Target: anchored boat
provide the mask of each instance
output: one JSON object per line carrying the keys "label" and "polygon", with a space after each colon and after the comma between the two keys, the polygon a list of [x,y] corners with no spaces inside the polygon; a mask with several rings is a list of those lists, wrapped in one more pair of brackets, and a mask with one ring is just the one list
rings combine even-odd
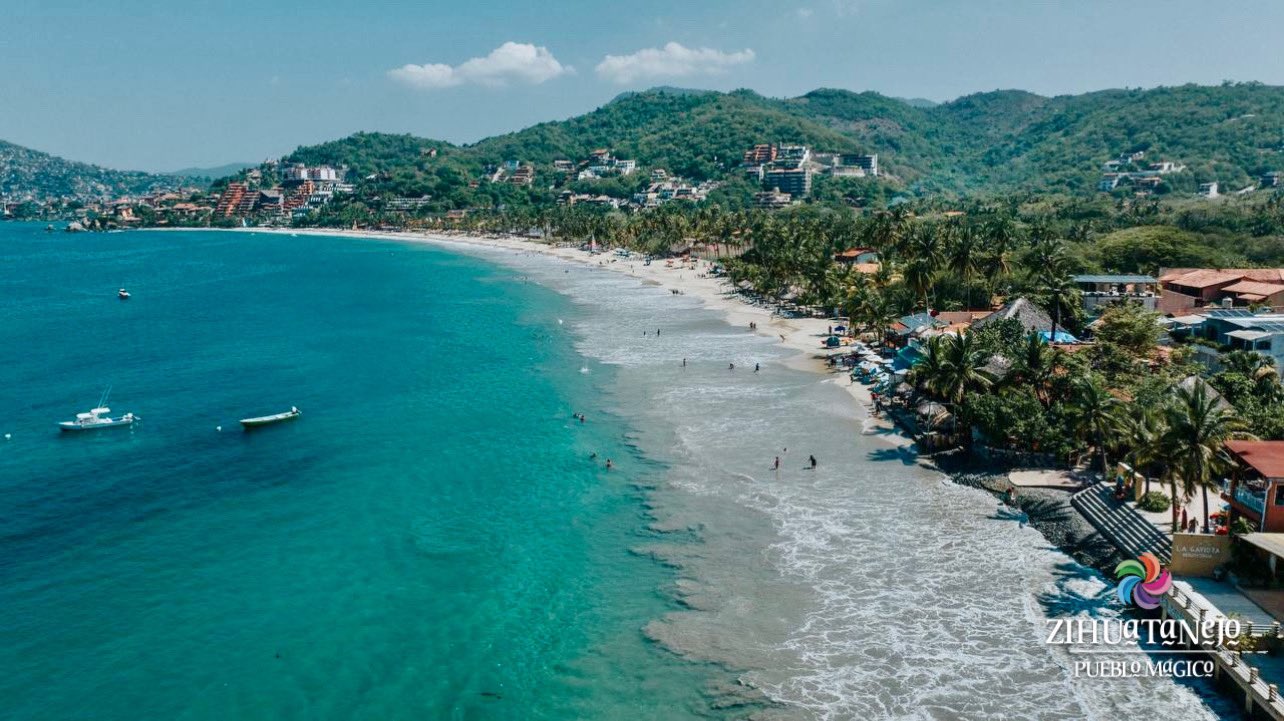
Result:
{"label": "anchored boat", "polygon": [[240,423],[247,429],[288,421],[297,418],[301,415],[301,411],[297,407],[293,407],[288,411],[272,415],[242,419]]}
{"label": "anchored boat", "polygon": [[77,414],[75,420],[60,422],[59,426],[62,431],[82,431],[129,427],[139,418],[132,413],[126,413],[122,416],[115,418],[110,417],[111,409],[105,405],[111,390],[109,386],[100,399],[98,406],[87,412]]}

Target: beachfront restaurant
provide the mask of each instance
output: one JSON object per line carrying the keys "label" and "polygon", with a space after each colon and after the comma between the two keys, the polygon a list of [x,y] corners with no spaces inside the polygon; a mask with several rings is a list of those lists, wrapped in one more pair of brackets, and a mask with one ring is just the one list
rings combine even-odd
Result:
{"label": "beachfront restaurant", "polygon": [[1284,532],[1284,441],[1253,441],[1235,440],[1226,442],[1225,449],[1235,462],[1225,491],[1233,516],[1241,517],[1248,521],[1254,531],[1273,533]]}

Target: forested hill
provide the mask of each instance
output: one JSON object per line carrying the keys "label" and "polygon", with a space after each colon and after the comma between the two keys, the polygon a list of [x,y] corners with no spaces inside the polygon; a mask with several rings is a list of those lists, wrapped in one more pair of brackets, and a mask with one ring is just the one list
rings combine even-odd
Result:
{"label": "forested hill", "polygon": [[172,188],[191,180],[183,177],[153,174],[136,171],[119,171],[67,160],[0,140],[0,195],[41,200],[60,198],[118,197],[122,195],[144,193],[157,188]]}
{"label": "forested hill", "polygon": [[914,194],[965,194],[1018,191],[1096,193],[1102,164],[1124,152],[1145,151],[1145,162],[1168,160],[1186,166],[1187,171],[1166,179],[1166,189],[1193,192],[1199,182],[1220,181],[1224,190],[1248,186],[1266,171],[1284,169],[1284,88],[1243,82],[1213,87],[1192,85],[1141,90],[1110,90],[1070,96],[1046,97],[1022,91],[1004,90],[971,95],[936,105],[897,99],[870,92],[821,89],[796,98],[774,100],[745,90],[726,93],[665,88],[621,95],[594,111],[562,121],[550,122],[464,146],[406,136],[367,133],[295,151],[292,161],[344,163],[364,174],[378,172],[399,192],[443,193],[477,176],[481,168],[512,159],[534,164],[542,174],[555,159],[583,160],[593,148],[610,148],[615,155],[697,180],[735,176],[742,152],[756,142],[805,143],[819,151],[878,153],[888,186]]}

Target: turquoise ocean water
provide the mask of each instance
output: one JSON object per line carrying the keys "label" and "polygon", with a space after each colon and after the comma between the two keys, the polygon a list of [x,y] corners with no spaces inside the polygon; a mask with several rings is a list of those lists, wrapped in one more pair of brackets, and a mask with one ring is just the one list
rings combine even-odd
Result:
{"label": "turquoise ocean water", "polygon": [[[1077,678],[1072,653],[1044,643],[1048,618],[1119,615],[1109,580],[1065,556],[988,494],[947,481],[880,437],[835,377],[797,369],[797,355],[685,296],[629,276],[629,262],[605,256],[587,265],[503,250],[263,233],[159,232],[65,235],[27,224],[0,224],[0,562],[0,719],[360,719],[728,719],[834,721],[849,719],[1110,721],[1137,716],[1196,721],[1236,718],[1238,711],[1203,682]],[[54,424],[92,406],[109,383],[113,410],[141,415],[138,428],[62,438]],[[302,420],[246,434],[235,421],[295,406]]]}
{"label": "turquoise ocean water", "polygon": [[[628,443],[629,428],[600,404],[614,379],[612,369],[577,354],[565,321],[581,313],[567,299],[494,264],[432,248],[345,239],[197,232],[47,235],[39,225],[0,223],[0,428],[0,482],[0,717],[19,719],[353,719],[680,718],[710,713],[704,689],[719,670],[679,658],[645,638],[645,624],[675,607],[662,591],[672,572],[631,549],[651,537],[640,485],[662,471]],[[61,436],[54,424],[92,406],[110,383],[112,409],[142,417],[135,430]],[[298,422],[243,434],[236,420],[294,406],[305,412]],[[588,458],[593,451],[620,464],[610,473]],[[128,302],[114,297],[120,285],[134,293]]]}

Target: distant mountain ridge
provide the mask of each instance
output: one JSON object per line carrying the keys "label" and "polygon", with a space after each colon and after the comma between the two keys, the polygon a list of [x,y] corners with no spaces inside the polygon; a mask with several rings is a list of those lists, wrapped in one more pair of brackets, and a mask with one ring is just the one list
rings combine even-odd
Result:
{"label": "distant mountain ridge", "polygon": [[135,171],[113,170],[94,165],[72,161],[0,140],[0,195],[22,199],[47,200],[61,198],[107,198],[130,194],[141,194],[157,189],[175,188],[182,184],[186,178]]}
{"label": "distant mountain ridge", "polygon": [[[463,146],[406,136],[366,133],[294,151],[289,160],[344,163],[365,173],[378,171],[393,176],[398,191],[436,193],[448,190],[451,171],[467,175],[479,167],[516,159],[542,167],[557,159],[582,159],[595,148],[610,148],[616,155],[696,179],[733,177],[743,151],[756,142],[804,143],[826,151],[877,153],[888,182],[911,192],[962,194],[1017,191],[1095,193],[1104,162],[1126,151],[1145,151],[1147,161],[1172,160],[1188,168],[1169,180],[1175,189],[1193,192],[1197,183],[1215,180],[1230,188],[1251,184],[1263,173],[1284,168],[1284,88],[1256,83],[1237,83],[1218,86],[1190,85],[1139,90],[1108,90],[1049,98],[1017,89],[972,94],[939,104],[909,102],[875,93],[822,88],[795,98],[767,98],[747,89],[723,93],[667,87],[622,94],[596,110],[561,121],[548,122]],[[439,150],[435,157],[421,154],[429,146]]]}
{"label": "distant mountain ridge", "polygon": [[[694,180],[743,180],[738,164],[744,151],[756,143],[803,143],[818,151],[878,154],[883,175],[878,182],[896,193],[962,195],[1020,192],[1096,193],[1105,162],[1125,152],[1145,152],[1145,163],[1166,160],[1185,166],[1186,170],[1166,177],[1161,192],[1194,192],[1198,183],[1216,181],[1231,189],[1252,186],[1263,173],[1284,169],[1284,88],[1256,83],[1113,90],[1049,97],[1019,90],[1000,90],[972,94],[939,104],[893,98],[876,93],[821,88],[794,98],[769,98],[749,90],[726,92],[666,87],[621,94],[600,108],[565,120],[548,122],[465,145],[407,135],[364,132],[322,144],[300,147],[285,157],[286,161],[347,166],[377,193],[441,199],[451,207],[474,207],[508,202],[547,203],[553,160],[583,161],[594,149],[609,149],[617,156]],[[33,192],[48,197],[79,193],[140,192],[177,183],[176,176],[110,170],[68,161],[0,141],[0,192]],[[537,181],[522,190],[477,183],[492,168],[513,160],[534,165]],[[236,166],[186,170],[182,173],[212,173]],[[616,193],[629,193],[632,181],[617,183]]]}

